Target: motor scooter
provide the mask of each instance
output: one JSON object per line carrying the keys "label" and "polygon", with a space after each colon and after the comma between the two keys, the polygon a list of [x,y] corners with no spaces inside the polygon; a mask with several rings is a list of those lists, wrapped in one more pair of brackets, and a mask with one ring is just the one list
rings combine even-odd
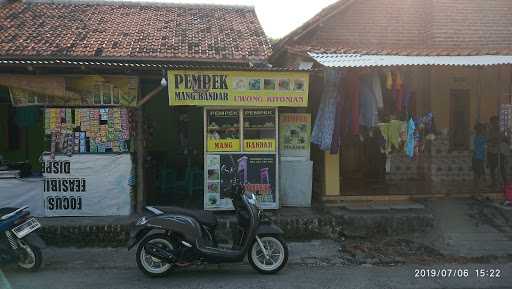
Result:
{"label": "motor scooter", "polygon": [[28,271],[36,271],[41,267],[42,261],[42,256],[41,249],[46,247],[45,243],[39,236],[36,231],[42,226],[35,218],[31,216],[27,206],[20,208],[0,208],[0,265],[16,264],[21,268]]}
{"label": "motor scooter", "polygon": [[214,264],[240,262],[247,256],[251,266],[260,273],[269,274],[278,272],[286,265],[288,258],[288,250],[287,245],[283,238],[283,231],[271,222],[273,221],[262,212],[254,194],[245,192],[244,186],[240,182],[238,178],[233,178],[232,183],[231,196],[238,222],[238,230],[233,232],[233,244],[229,247],[218,244],[215,234],[217,223],[216,216],[210,212],[199,210],[192,210],[174,207],[163,209],[152,207],[145,207],[150,213],[139,218],[131,230],[128,246],[129,250],[139,243],[136,258],[138,267],[142,272],[152,277],[163,276],[175,269],[183,268],[196,264]]}

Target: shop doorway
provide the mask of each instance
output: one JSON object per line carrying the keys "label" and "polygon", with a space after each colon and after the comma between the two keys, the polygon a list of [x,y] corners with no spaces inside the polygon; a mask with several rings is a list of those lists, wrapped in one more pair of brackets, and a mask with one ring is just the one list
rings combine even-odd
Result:
{"label": "shop doorway", "polygon": [[145,165],[145,190],[147,194],[147,204],[158,206],[176,206],[190,208],[203,208],[204,176],[203,169],[204,165],[203,146],[203,112],[201,107],[186,106],[180,107],[170,107],[166,93],[162,92],[147,103],[144,108],[146,152]]}
{"label": "shop doorway", "polygon": [[470,99],[469,90],[452,89],[450,92],[450,150],[465,150],[469,149],[470,129]]}
{"label": "shop doorway", "polygon": [[374,135],[375,129],[369,130],[363,129],[361,135],[345,137],[340,158],[342,189],[345,195],[381,194],[386,193],[387,187],[385,175],[385,157],[380,153],[378,145]]}

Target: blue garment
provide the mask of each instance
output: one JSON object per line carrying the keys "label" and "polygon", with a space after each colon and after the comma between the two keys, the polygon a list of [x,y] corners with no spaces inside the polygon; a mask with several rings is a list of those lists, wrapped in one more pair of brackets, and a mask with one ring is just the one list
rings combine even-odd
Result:
{"label": "blue garment", "polygon": [[474,158],[478,160],[485,160],[486,152],[486,146],[487,140],[485,137],[485,136],[480,135],[476,135],[474,138],[473,142],[474,150]]}
{"label": "blue garment", "polygon": [[407,131],[406,153],[410,158],[413,158],[414,156],[415,140],[415,124],[413,118],[410,118],[408,122]]}
{"label": "blue garment", "polygon": [[331,149],[332,142],[335,125],[335,118],[337,103],[338,86],[340,85],[341,73],[333,69],[329,69],[324,72],[324,85],[321,102],[317,114],[312,133],[312,143],[317,144],[321,150],[328,151]]}
{"label": "blue garment", "polygon": [[378,117],[377,104],[377,96],[374,90],[374,79],[373,75],[369,74],[364,76],[360,78],[360,93],[359,97],[360,125],[370,128],[375,127],[377,122]]}

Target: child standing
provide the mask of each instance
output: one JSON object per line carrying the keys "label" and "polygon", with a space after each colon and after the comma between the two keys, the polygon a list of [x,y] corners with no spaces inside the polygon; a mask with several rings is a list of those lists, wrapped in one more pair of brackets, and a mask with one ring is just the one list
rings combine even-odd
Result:
{"label": "child standing", "polygon": [[473,150],[472,167],[474,175],[474,183],[477,190],[479,190],[480,180],[485,174],[485,170],[484,165],[485,161],[486,149],[487,140],[484,133],[484,128],[482,124],[479,123],[475,125],[475,135],[473,141]]}

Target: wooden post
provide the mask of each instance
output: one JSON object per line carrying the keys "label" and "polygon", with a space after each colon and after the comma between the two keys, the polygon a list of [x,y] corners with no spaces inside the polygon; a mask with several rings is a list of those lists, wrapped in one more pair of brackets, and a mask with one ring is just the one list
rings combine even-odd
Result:
{"label": "wooden post", "polygon": [[136,108],[136,133],[135,137],[136,163],[136,176],[137,182],[136,205],[136,209],[137,213],[142,214],[144,209],[145,204],[144,185],[144,166],[145,152],[144,145],[145,141],[144,130],[144,120],[143,105],[164,88],[162,85],[154,89],[139,101]]}
{"label": "wooden post", "polygon": [[136,174],[137,184],[136,203],[136,207],[137,213],[142,214],[145,203],[144,205],[144,143],[144,139],[143,116],[143,108],[139,106],[136,110],[136,138],[135,142],[136,150]]}
{"label": "wooden post", "polygon": [[324,170],[323,168],[324,174],[325,190],[324,192],[325,196],[341,196],[341,190],[340,157],[340,153],[334,155],[327,152],[323,152],[324,156]]}

